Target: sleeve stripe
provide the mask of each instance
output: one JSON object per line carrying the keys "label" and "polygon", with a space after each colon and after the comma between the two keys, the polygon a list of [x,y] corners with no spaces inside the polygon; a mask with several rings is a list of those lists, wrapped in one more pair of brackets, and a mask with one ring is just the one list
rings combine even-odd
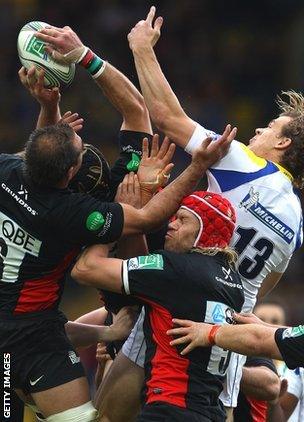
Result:
{"label": "sleeve stripe", "polygon": [[122,279],[125,292],[128,295],[130,295],[129,282],[128,275],[128,271],[127,260],[125,260],[123,261],[122,274]]}

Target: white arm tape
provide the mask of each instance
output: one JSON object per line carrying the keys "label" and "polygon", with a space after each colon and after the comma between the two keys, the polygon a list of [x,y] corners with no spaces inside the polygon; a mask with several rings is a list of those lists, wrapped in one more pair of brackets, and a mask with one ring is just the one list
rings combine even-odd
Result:
{"label": "white arm tape", "polygon": [[185,151],[189,153],[190,154],[192,154],[194,150],[198,148],[201,144],[203,140],[207,138],[210,131],[208,131],[199,124],[197,123],[196,127],[188,143],[185,148]]}

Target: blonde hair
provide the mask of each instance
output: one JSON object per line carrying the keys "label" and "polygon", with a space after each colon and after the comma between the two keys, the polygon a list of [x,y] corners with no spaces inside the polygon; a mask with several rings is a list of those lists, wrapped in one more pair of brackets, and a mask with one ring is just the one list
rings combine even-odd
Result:
{"label": "blonde hair", "polygon": [[302,93],[294,91],[295,90],[289,90],[287,91],[282,91],[280,95],[284,95],[288,97],[288,101],[284,101],[281,96],[277,96],[277,100],[276,102],[283,115],[289,116],[292,117],[299,117],[300,115],[304,115],[304,97]]}
{"label": "blonde hair", "polygon": [[238,255],[236,251],[232,248],[228,246],[228,247],[223,248],[215,247],[211,247],[207,248],[201,247],[192,248],[190,252],[197,252],[205,255],[214,256],[218,253],[222,253],[225,254],[229,265],[234,269],[235,269],[236,263],[238,259]]}
{"label": "blonde hair", "polygon": [[282,95],[288,96],[288,101],[284,101],[279,95],[277,98],[277,104],[281,111],[280,116],[286,116],[291,118],[291,121],[283,126],[281,133],[282,136],[291,139],[292,141],[290,145],[285,151],[279,163],[290,172],[294,178],[293,183],[295,186],[301,189],[304,187],[304,94],[296,92],[292,90],[287,91],[282,91]]}

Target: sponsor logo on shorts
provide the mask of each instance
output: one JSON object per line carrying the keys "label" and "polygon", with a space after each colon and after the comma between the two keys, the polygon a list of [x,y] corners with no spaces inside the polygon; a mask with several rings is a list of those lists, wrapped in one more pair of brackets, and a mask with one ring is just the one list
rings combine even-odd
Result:
{"label": "sponsor logo on shorts", "polygon": [[288,338],[293,338],[297,337],[302,336],[304,335],[304,326],[302,325],[300,325],[296,327],[292,327],[284,330],[282,336],[283,339]]}
{"label": "sponsor logo on shorts", "polygon": [[164,263],[162,255],[158,254],[150,254],[152,255],[145,256],[141,256],[129,259],[127,263],[128,267],[128,271],[137,270],[163,270],[164,268]]}
{"label": "sponsor logo on shorts", "polygon": [[252,187],[249,192],[243,199],[239,204],[239,208],[244,208],[246,212],[250,213],[289,244],[291,243],[295,235],[294,231],[286,224],[284,223],[277,217],[266,209],[259,201],[259,193],[254,191]]}
{"label": "sponsor logo on shorts", "polygon": [[90,231],[95,231],[99,229],[104,225],[105,221],[105,220],[102,214],[98,211],[93,211],[95,212],[90,213],[86,221],[86,228]]}
{"label": "sponsor logo on shorts", "polygon": [[72,364],[76,364],[80,363],[80,357],[78,356],[77,355],[74,351],[69,351],[68,354],[70,360]]}
{"label": "sponsor logo on shorts", "polygon": [[34,381],[30,380],[30,385],[33,386],[37,384],[44,376],[43,374],[42,376],[41,376],[35,380]]}
{"label": "sponsor logo on shorts", "polygon": [[[17,203],[23,207],[30,213],[34,216],[38,215],[38,212],[32,208],[29,204],[25,202],[28,198],[28,192],[21,184],[19,192],[17,193],[13,192],[5,183],[1,183],[1,188],[11,196]],[[21,198],[21,196],[24,196],[24,199]]]}

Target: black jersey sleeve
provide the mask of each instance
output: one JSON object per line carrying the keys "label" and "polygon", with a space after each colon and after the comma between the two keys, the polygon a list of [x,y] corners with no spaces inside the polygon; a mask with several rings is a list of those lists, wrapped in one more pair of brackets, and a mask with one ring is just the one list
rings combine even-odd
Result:
{"label": "black jersey sleeve", "polygon": [[298,325],[300,326],[285,329],[280,327],[275,333],[275,340],[278,348],[286,364],[290,369],[294,369],[298,367],[304,366],[304,325]]}
{"label": "black jersey sleeve", "polygon": [[160,253],[156,253],[144,256],[140,256],[126,260],[123,263],[122,276],[124,289],[126,294],[135,295],[143,299],[151,300],[160,303],[168,303],[172,291],[174,291],[176,296],[177,291],[180,287],[179,279],[171,259],[162,251]]}
{"label": "black jersey sleeve", "polygon": [[109,243],[118,240],[121,235],[124,221],[123,214],[123,210],[120,204],[101,202],[86,194],[71,194],[67,201],[57,205],[51,212],[49,219],[55,231],[58,231],[72,242],[81,245],[87,245],[95,243]]}
{"label": "black jersey sleeve", "polygon": [[256,367],[263,366],[268,368],[277,374],[277,371],[272,359],[268,358],[260,357],[256,357],[250,356],[249,358],[248,356],[245,365],[245,367]]}
{"label": "black jersey sleeve", "polygon": [[147,137],[150,142],[152,138],[151,134],[143,132],[138,132],[125,130],[119,131],[119,156],[113,166],[111,170],[111,186],[112,198],[116,197],[115,196],[118,185],[120,184],[126,174],[132,171],[135,172],[137,171],[140,161],[142,153],[142,142],[143,138]]}

